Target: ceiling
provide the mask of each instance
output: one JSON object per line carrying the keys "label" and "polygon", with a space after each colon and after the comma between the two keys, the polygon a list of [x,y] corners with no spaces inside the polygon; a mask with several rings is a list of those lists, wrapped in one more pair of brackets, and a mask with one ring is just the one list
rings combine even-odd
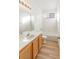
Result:
{"label": "ceiling", "polygon": [[53,9],[57,8],[57,4],[58,0],[31,0],[33,9],[35,6],[35,8],[44,9]]}

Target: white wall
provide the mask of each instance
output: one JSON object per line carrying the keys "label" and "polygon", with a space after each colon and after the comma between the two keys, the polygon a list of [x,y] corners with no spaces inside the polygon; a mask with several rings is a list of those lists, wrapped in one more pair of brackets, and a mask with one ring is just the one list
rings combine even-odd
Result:
{"label": "white wall", "polygon": [[41,25],[41,19],[42,21],[41,16],[42,15],[41,12],[42,10],[39,8],[37,2],[34,0],[32,0],[32,12],[31,13],[33,17],[33,20],[32,21],[34,25],[34,30],[36,31],[40,31]]}
{"label": "white wall", "polygon": [[[57,7],[57,0],[31,0],[32,2],[32,16],[34,16],[34,20],[33,21],[34,25],[34,29],[35,31],[39,31],[43,29],[44,27],[43,24],[45,23],[42,21],[46,19],[43,18],[43,14],[46,13],[53,12],[57,13],[56,9]],[[51,33],[52,34],[57,34],[58,32],[57,28],[58,30],[57,25],[57,19],[54,20],[54,22],[52,18],[53,23],[52,21],[51,26],[52,24],[51,28],[46,32],[50,31]],[[45,28],[45,29],[49,29],[47,28]],[[50,21],[49,20],[49,22],[50,22]],[[48,24],[47,23],[47,25],[48,25]],[[50,27],[50,24],[49,25]],[[52,28],[52,26],[53,26],[53,27]],[[52,31],[53,32],[51,32],[51,31]]]}
{"label": "white wall", "polygon": [[[45,32],[49,34],[56,35],[57,33],[57,22],[56,17],[54,18],[47,18],[48,14],[51,13],[56,13],[56,9],[50,9],[52,10],[47,9],[49,10],[43,10],[42,15],[42,28],[43,32]],[[46,16],[47,17],[44,16],[45,14]]]}
{"label": "white wall", "polygon": [[58,32],[58,37],[60,37],[60,0],[57,0],[57,18],[56,16],[57,20],[57,30],[58,28],[57,32],[58,30],[57,34]]}

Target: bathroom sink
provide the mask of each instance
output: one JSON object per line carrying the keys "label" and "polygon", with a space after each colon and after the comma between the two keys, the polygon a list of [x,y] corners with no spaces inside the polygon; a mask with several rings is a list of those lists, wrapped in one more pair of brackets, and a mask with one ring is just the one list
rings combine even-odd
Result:
{"label": "bathroom sink", "polygon": [[30,35],[25,37],[28,39],[30,39],[34,37],[33,33],[32,35],[30,34]]}
{"label": "bathroom sink", "polygon": [[19,44],[24,44],[22,43],[29,42],[31,39],[32,41],[32,39],[35,35],[31,33],[27,33],[29,34],[22,35],[22,37],[20,37],[20,40]]}

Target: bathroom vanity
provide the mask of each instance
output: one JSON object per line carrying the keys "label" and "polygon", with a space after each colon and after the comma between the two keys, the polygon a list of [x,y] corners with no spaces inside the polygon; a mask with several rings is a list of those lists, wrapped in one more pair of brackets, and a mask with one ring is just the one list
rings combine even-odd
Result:
{"label": "bathroom vanity", "polygon": [[37,33],[39,32],[33,34],[31,35],[35,35],[34,36],[28,39],[21,39],[19,45],[19,59],[35,59],[38,53],[40,48],[41,48],[44,41],[43,36],[42,38],[42,33]]}

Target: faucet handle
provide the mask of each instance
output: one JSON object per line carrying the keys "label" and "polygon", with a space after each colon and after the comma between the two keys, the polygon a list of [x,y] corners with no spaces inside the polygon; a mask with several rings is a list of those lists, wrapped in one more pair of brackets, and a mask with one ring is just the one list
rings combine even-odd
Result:
{"label": "faucet handle", "polygon": [[31,34],[29,33],[26,35],[29,36]]}

